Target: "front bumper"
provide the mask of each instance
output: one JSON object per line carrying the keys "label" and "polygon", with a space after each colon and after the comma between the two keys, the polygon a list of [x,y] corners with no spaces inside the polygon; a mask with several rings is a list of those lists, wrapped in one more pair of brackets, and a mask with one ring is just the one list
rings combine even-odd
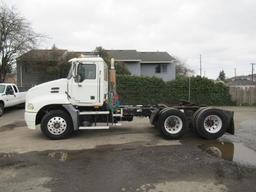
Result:
{"label": "front bumper", "polygon": [[28,128],[31,129],[36,129],[36,114],[38,113],[28,112],[26,110],[25,115],[25,120]]}

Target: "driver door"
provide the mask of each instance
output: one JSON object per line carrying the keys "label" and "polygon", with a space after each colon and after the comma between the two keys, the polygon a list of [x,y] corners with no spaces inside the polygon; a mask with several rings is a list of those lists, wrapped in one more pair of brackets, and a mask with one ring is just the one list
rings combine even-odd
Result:
{"label": "driver door", "polygon": [[99,100],[99,75],[97,74],[98,68],[96,64],[90,63],[79,63],[77,67],[77,74],[75,78],[73,78],[73,83],[71,90],[72,90],[71,97],[77,104],[86,105],[95,105]]}

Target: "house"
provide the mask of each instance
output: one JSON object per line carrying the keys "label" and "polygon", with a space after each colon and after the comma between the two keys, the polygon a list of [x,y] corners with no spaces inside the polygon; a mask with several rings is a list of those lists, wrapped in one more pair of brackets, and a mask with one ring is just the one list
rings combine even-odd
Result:
{"label": "house", "polygon": [[166,52],[139,52],[135,50],[107,50],[108,54],[112,57],[117,61],[123,63],[130,72],[132,75],[139,76],[144,76],[153,77],[153,76],[161,78],[165,81],[168,81],[173,80],[176,78],[176,74],[175,59]]}
{"label": "house", "polygon": [[[65,64],[69,60],[73,58],[78,57],[82,55],[93,55],[93,52],[71,52],[65,49],[34,49],[22,55],[16,59],[17,67],[17,85],[25,90],[30,88],[38,84],[64,77],[66,77],[66,73],[69,69],[69,65],[62,75],[59,71],[55,72],[56,66],[61,69],[62,69],[66,66],[62,64]],[[63,66],[59,67],[61,64]],[[49,71],[52,70],[52,73]]]}
{"label": "house", "polygon": [[[241,80],[245,80],[252,81],[252,75],[251,74],[249,75],[244,75],[232,77],[226,80],[228,81]],[[256,74],[254,74],[253,77],[253,81],[256,82]]]}
{"label": "house", "polygon": [[243,88],[245,88],[256,87],[256,82],[252,82],[251,80],[245,79],[232,79],[227,81],[227,85],[230,87]]}
{"label": "house", "polygon": [[[98,54],[94,52],[75,52],[69,51],[65,49],[58,49],[54,48],[52,49],[34,49],[22,55],[16,59],[17,67],[17,85],[24,90],[28,89],[36,85],[49,81],[61,78],[66,77],[68,71],[70,66],[66,65],[68,60],[82,55],[89,56],[94,56]],[[135,50],[108,50],[109,55],[113,57],[117,61],[123,63],[131,73],[132,75],[141,76],[153,76],[161,78],[166,81],[175,79],[175,59],[166,52],[138,52]]]}
{"label": "house", "polygon": [[16,74],[6,74],[5,81],[5,83],[9,83],[16,84],[17,80],[16,79]]}

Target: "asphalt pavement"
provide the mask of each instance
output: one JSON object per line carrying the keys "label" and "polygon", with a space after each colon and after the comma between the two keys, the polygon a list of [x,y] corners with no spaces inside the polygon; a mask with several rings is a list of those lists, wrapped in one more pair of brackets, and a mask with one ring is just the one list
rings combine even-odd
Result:
{"label": "asphalt pavement", "polygon": [[256,108],[244,107],[228,108],[235,111],[235,117],[236,135],[226,134],[218,140],[210,141],[201,139],[190,130],[181,140],[166,140],[162,138],[159,131],[150,126],[147,118],[136,118],[134,122],[124,123],[119,127],[113,127],[109,130],[101,130],[79,131],[72,137],[66,140],[54,141],[49,140],[41,134],[40,129],[34,130],[27,129],[24,122],[23,110],[17,109],[9,109],[0,120],[0,190],[5,192],[14,191],[62,192],[79,191],[100,192],[131,191],[152,192],[183,191],[187,192],[236,191],[256,191],[255,183],[256,175]]}

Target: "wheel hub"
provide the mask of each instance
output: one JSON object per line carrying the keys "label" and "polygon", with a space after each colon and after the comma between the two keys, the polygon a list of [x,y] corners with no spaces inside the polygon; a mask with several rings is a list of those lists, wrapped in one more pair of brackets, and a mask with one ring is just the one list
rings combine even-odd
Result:
{"label": "wheel hub", "polygon": [[209,133],[214,134],[220,131],[222,127],[222,122],[221,118],[217,115],[210,115],[206,117],[204,121],[204,129]]}
{"label": "wheel hub", "polygon": [[48,121],[47,126],[49,132],[54,135],[59,135],[63,134],[66,130],[67,128],[67,124],[65,120],[66,119],[64,119],[61,117],[54,117],[52,118]]}
{"label": "wheel hub", "polygon": [[214,125],[214,121],[209,119],[208,118],[206,122],[207,126],[212,127]]}
{"label": "wheel hub", "polygon": [[175,134],[179,133],[182,129],[183,125],[183,123],[180,117],[173,115],[168,117],[167,117],[164,123],[164,127],[167,132],[171,134]]}
{"label": "wheel hub", "polygon": [[60,129],[60,123],[54,123],[54,128],[58,129],[59,127]]}

